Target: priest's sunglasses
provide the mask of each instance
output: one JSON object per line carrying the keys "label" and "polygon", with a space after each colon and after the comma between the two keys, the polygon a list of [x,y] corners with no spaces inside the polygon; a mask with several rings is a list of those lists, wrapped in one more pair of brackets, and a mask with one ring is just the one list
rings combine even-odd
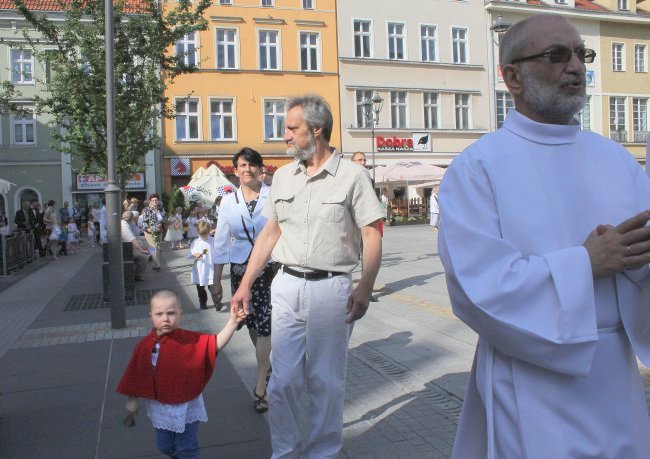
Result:
{"label": "priest's sunglasses", "polygon": [[513,64],[544,57],[548,58],[550,63],[568,63],[574,54],[575,54],[580,62],[585,63],[593,63],[596,53],[593,49],[585,48],[580,48],[573,50],[571,48],[564,46],[556,46],[548,51],[541,53],[515,59],[510,63]]}

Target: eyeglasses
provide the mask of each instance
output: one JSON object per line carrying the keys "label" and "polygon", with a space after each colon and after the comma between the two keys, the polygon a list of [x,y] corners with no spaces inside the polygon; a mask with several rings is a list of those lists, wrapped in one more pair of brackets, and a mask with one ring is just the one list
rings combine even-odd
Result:
{"label": "eyeglasses", "polygon": [[573,50],[571,48],[564,46],[557,46],[546,52],[520,58],[511,61],[511,64],[514,64],[543,57],[548,57],[550,63],[568,63],[574,54],[575,54],[580,62],[585,63],[593,63],[596,53],[593,49],[585,48],[580,48]]}

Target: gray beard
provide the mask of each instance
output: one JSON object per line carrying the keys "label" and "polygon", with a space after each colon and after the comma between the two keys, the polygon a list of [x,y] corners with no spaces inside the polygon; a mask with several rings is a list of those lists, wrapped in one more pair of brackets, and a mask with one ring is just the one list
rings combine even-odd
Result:
{"label": "gray beard", "polygon": [[311,159],[314,155],[316,151],[316,144],[314,138],[312,137],[309,144],[306,149],[300,149],[296,147],[292,149],[287,149],[286,154],[300,161],[307,161]]}
{"label": "gray beard", "polygon": [[[534,112],[539,115],[545,120],[554,123],[567,124],[582,108],[586,101],[586,92],[583,88],[582,94],[578,94],[568,95],[563,93],[559,87],[551,85],[541,81],[528,70],[525,65],[521,67],[521,73],[524,86],[522,97],[527,106]],[[562,79],[559,84],[567,82],[567,79]],[[584,74],[582,77],[584,83]]]}

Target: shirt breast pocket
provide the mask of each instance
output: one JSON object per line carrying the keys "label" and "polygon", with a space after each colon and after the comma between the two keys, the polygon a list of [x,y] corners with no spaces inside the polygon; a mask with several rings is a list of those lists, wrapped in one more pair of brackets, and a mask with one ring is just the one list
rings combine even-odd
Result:
{"label": "shirt breast pocket", "polygon": [[295,199],[295,194],[291,193],[286,193],[282,194],[278,194],[274,199],[274,203],[279,223],[286,221],[290,217]]}
{"label": "shirt breast pocket", "polygon": [[337,194],[333,195],[327,196],[322,199],[322,207],[321,214],[324,221],[332,223],[339,223],[343,221],[345,213],[346,195],[344,194]]}

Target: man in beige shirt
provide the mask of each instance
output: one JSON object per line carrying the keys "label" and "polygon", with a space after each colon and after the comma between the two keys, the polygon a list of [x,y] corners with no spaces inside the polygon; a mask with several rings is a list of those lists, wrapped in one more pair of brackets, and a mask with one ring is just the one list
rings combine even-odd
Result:
{"label": "man in beige shirt", "polygon": [[[240,287],[233,297],[231,307],[248,309],[250,286],[271,256],[283,265],[272,285],[272,374],[268,388],[269,420],[274,458],[335,458],[342,448],[342,422],[348,342],[353,322],[364,317],[381,260],[381,240],[378,223],[383,213],[365,169],[341,158],[329,145],[333,122],[330,107],[321,96],[309,95],[288,100],[284,141],[288,144],[287,153],[297,160],[277,170],[263,213],[268,220],[256,243]],[[309,392],[308,429],[298,427],[300,397],[305,381]],[[351,273],[358,263],[358,254],[362,238],[364,246],[362,278],[356,288],[352,289]]]}

